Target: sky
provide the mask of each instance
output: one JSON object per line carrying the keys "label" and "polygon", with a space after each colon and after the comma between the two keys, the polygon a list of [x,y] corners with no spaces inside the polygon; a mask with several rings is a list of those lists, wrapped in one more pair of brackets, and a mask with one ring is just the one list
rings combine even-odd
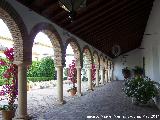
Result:
{"label": "sky", "polygon": [[0,19],[0,36],[5,36],[3,37],[11,38],[12,40],[12,36],[7,26],[6,27],[6,23],[5,25],[2,19]]}

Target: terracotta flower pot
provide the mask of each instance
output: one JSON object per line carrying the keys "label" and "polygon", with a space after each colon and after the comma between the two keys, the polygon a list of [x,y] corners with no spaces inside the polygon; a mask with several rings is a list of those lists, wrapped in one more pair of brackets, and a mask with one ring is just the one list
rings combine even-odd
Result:
{"label": "terracotta flower pot", "polygon": [[2,119],[5,120],[12,120],[13,117],[14,119],[15,114],[15,110],[2,110]]}
{"label": "terracotta flower pot", "polygon": [[76,94],[77,90],[76,89],[72,89],[69,91],[71,96],[74,96]]}

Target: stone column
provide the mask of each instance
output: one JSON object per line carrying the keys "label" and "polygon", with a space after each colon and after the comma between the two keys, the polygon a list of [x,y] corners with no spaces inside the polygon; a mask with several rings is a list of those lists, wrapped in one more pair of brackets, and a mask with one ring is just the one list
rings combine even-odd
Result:
{"label": "stone column", "polygon": [[105,71],[105,83],[107,83],[107,68]]}
{"label": "stone column", "polygon": [[26,120],[27,118],[27,65],[25,63],[21,63],[19,64],[18,65],[18,113],[16,117],[16,119]]}
{"label": "stone column", "polygon": [[63,67],[61,66],[56,66],[57,72],[57,94],[58,102],[59,104],[63,104],[64,103],[63,96]]}
{"label": "stone column", "polygon": [[101,81],[103,85],[104,83],[104,70],[105,69],[101,68]]}
{"label": "stone column", "polygon": [[99,69],[96,69],[96,86],[99,86]]}
{"label": "stone column", "polygon": [[76,70],[77,68],[77,94],[81,96],[82,95],[81,90],[81,67],[77,67]]}
{"label": "stone column", "polygon": [[92,80],[91,73],[92,69],[90,68],[87,69],[88,73],[88,88],[89,86],[88,90],[93,90],[92,85]]}
{"label": "stone column", "polygon": [[111,82],[111,69],[109,69],[108,72],[108,82]]}
{"label": "stone column", "polygon": [[108,72],[108,68],[106,71],[106,75],[107,77],[106,82],[110,81],[109,80]]}

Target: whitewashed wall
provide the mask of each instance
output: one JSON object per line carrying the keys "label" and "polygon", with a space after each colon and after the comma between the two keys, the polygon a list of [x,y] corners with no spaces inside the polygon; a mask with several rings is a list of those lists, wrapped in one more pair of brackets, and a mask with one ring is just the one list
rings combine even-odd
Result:
{"label": "whitewashed wall", "polygon": [[160,66],[159,62],[160,58],[160,0],[155,0],[153,5],[151,13],[146,27],[145,33],[143,38],[142,47],[144,47],[145,48],[143,52],[143,56],[145,56],[146,60],[146,64],[145,62],[146,68],[146,75],[150,77],[151,79],[155,81],[160,82]]}
{"label": "whitewashed wall", "polygon": [[125,55],[129,55],[127,56],[126,57],[126,61],[124,65],[123,64],[122,60],[123,56],[124,55],[122,55],[117,58],[113,60],[114,64],[114,79],[119,80],[124,80],[124,78],[122,74],[122,70],[124,67],[128,67],[130,69],[134,68],[134,66],[141,66],[142,68],[142,62],[143,60],[141,52],[142,54],[142,50],[140,49],[136,49],[132,51],[125,54]]}
{"label": "whitewashed wall", "polygon": [[146,76],[150,77],[151,79],[160,83],[160,0],[155,0],[150,14],[142,41],[141,48],[145,48],[143,49],[138,49],[125,54],[127,54],[129,55],[127,58],[127,64],[124,66],[122,66],[121,60],[121,56],[115,59],[114,60],[115,67],[114,72],[114,77],[118,79],[119,80],[123,79],[121,72],[121,69],[126,66],[131,67],[135,66],[136,65],[141,65],[142,67],[142,58],[144,55],[145,59],[145,72]]}

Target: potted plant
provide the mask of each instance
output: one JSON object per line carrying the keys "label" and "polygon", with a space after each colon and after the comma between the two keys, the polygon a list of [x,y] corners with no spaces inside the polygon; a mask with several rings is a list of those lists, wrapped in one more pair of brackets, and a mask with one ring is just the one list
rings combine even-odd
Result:
{"label": "potted plant", "polygon": [[136,66],[132,69],[134,73],[134,75],[135,77],[140,76],[142,76],[144,71],[143,68],[139,67],[140,66]]}
{"label": "potted plant", "polygon": [[126,67],[122,69],[122,73],[125,79],[127,79],[131,77],[131,71],[127,68],[129,67]]}
{"label": "potted plant", "polygon": [[72,60],[72,64],[69,65],[69,69],[68,80],[70,80],[71,81],[73,86],[71,87],[73,88],[68,89],[67,92],[71,92],[70,93],[73,97],[75,95],[77,91],[77,87],[75,85],[77,82],[76,77],[77,79],[77,72],[75,66],[75,60]]}
{"label": "potted plant", "polygon": [[132,97],[135,101],[136,103],[140,103],[145,104],[150,100],[155,97],[158,93],[158,91],[155,85],[155,82],[150,79],[147,77],[136,77],[130,80],[126,80],[125,83],[124,91],[128,97]]}
{"label": "potted plant", "polygon": [[6,68],[6,69],[3,74],[4,75],[2,75],[5,81],[5,84],[3,86],[1,91],[0,92],[0,96],[4,98],[0,100],[2,101],[3,100],[7,100],[7,103],[3,105],[0,106],[0,110],[2,111],[2,115],[3,119],[8,120],[12,119],[14,117],[15,111],[17,107],[17,105],[15,105],[15,100],[17,99],[18,91],[18,83],[17,85],[18,79],[18,69],[17,65],[13,64],[14,59],[13,54],[13,48],[8,49],[8,47],[4,52],[4,53],[6,56],[6,61],[5,59],[1,59],[0,62],[0,66],[5,66]]}

